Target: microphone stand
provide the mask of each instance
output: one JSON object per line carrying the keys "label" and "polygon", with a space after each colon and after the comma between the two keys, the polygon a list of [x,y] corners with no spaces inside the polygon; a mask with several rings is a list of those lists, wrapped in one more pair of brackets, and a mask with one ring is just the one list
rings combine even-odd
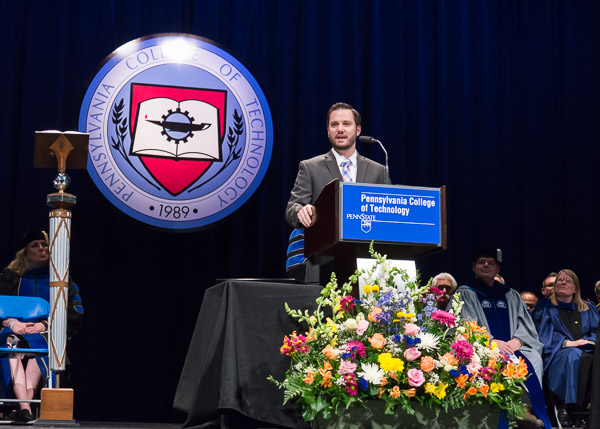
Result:
{"label": "microphone stand", "polygon": [[381,148],[385,155],[385,162],[386,184],[391,184],[390,182],[391,180],[389,175],[389,171],[388,154],[382,143],[378,140],[370,136],[360,136],[358,140],[362,143],[373,143],[377,142]]}

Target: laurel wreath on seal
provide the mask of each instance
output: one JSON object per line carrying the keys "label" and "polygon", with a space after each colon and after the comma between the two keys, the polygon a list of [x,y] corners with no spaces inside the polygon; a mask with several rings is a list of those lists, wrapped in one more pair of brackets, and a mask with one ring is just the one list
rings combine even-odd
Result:
{"label": "laurel wreath on seal", "polygon": [[127,154],[124,146],[124,142],[127,136],[127,117],[122,117],[123,111],[125,105],[123,97],[113,108],[112,115],[112,122],[115,126],[115,132],[117,139],[111,136],[112,143],[111,146],[118,152],[137,174],[158,190],[161,190],[161,188],[144,176],[133,164]]}
{"label": "laurel wreath on seal", "polygon": [[[233,117],[234,121],[234,127],[228,127],[227,143],[229,150],[227,157],[223,164],[217,173],[210,178],[217,176],[235,160],[240,158],[242,149],[238,148],[240,137],[244,130],[244,125],[243,116],[239,113],[237,109],[234,109]],[[190,189],[186,192],[191,192],[199,188],[212,179],[209,179]]]}

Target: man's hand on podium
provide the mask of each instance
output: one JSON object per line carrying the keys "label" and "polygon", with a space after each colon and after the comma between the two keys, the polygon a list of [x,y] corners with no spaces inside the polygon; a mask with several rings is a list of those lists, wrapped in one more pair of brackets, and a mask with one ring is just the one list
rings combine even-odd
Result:
{"label": "man's hand on podium", "polygon": [[312,224],[312,217],[314,213],[314,206],[308,204],[303,207],[302,207],[298,213],[298,219],[303,226],[307,228],[311,226]]}

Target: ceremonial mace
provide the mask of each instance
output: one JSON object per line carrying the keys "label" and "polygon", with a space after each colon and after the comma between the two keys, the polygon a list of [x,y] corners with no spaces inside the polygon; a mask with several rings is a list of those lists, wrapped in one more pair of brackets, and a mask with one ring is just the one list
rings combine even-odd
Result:
{"label": "ceremonial mace", "polygon": [[[59,372],[64,371],[66,362],[67,320],[71,227],[71,209],[76,203],[76,197],[65,191],[70,183],[70,179],[66,172],[67,166],[71,169],[85,169],[87,162],[89,134],[74,132],[40,131],[35,133],[35,145],[34,168],[51,168],[58,167],[58,172],[52,183],[57,192],[47,195],[47,205],[53,208],[49,211],[50,293],[50,313],[48,322],[49,358],[50,371]],[[72,420],[73,389],[52,388],[52,376],[50,376],[49,388],[42,390],[41,424],[36,424],[42,426],[44,421],[60,420],[64,422]]]}

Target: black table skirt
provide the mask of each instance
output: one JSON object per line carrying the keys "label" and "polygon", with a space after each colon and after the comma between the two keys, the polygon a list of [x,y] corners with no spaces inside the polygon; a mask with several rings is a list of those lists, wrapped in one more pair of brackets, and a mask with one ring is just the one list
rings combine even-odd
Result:
{"label": "black table skirt", "polygon": [[317,286],[242,280],[228,280],[208,289],[205,295],[175,396],[174,407],[187,413],[188,417],[183,427],[211,427],[207,423],[232,410],[255,420],[292,428],[309,428],[302,419],[297,407],[289,403],[283,406],[283,391],[266,379],[270,375],[281,381],[290,363],[290,359],[279,352],[284,335],[300,329],[298,323],[286,314],[284,307],[286,302],[294,309],[308,309],[312,312],[316,307],[315,301],[322,288]]}

